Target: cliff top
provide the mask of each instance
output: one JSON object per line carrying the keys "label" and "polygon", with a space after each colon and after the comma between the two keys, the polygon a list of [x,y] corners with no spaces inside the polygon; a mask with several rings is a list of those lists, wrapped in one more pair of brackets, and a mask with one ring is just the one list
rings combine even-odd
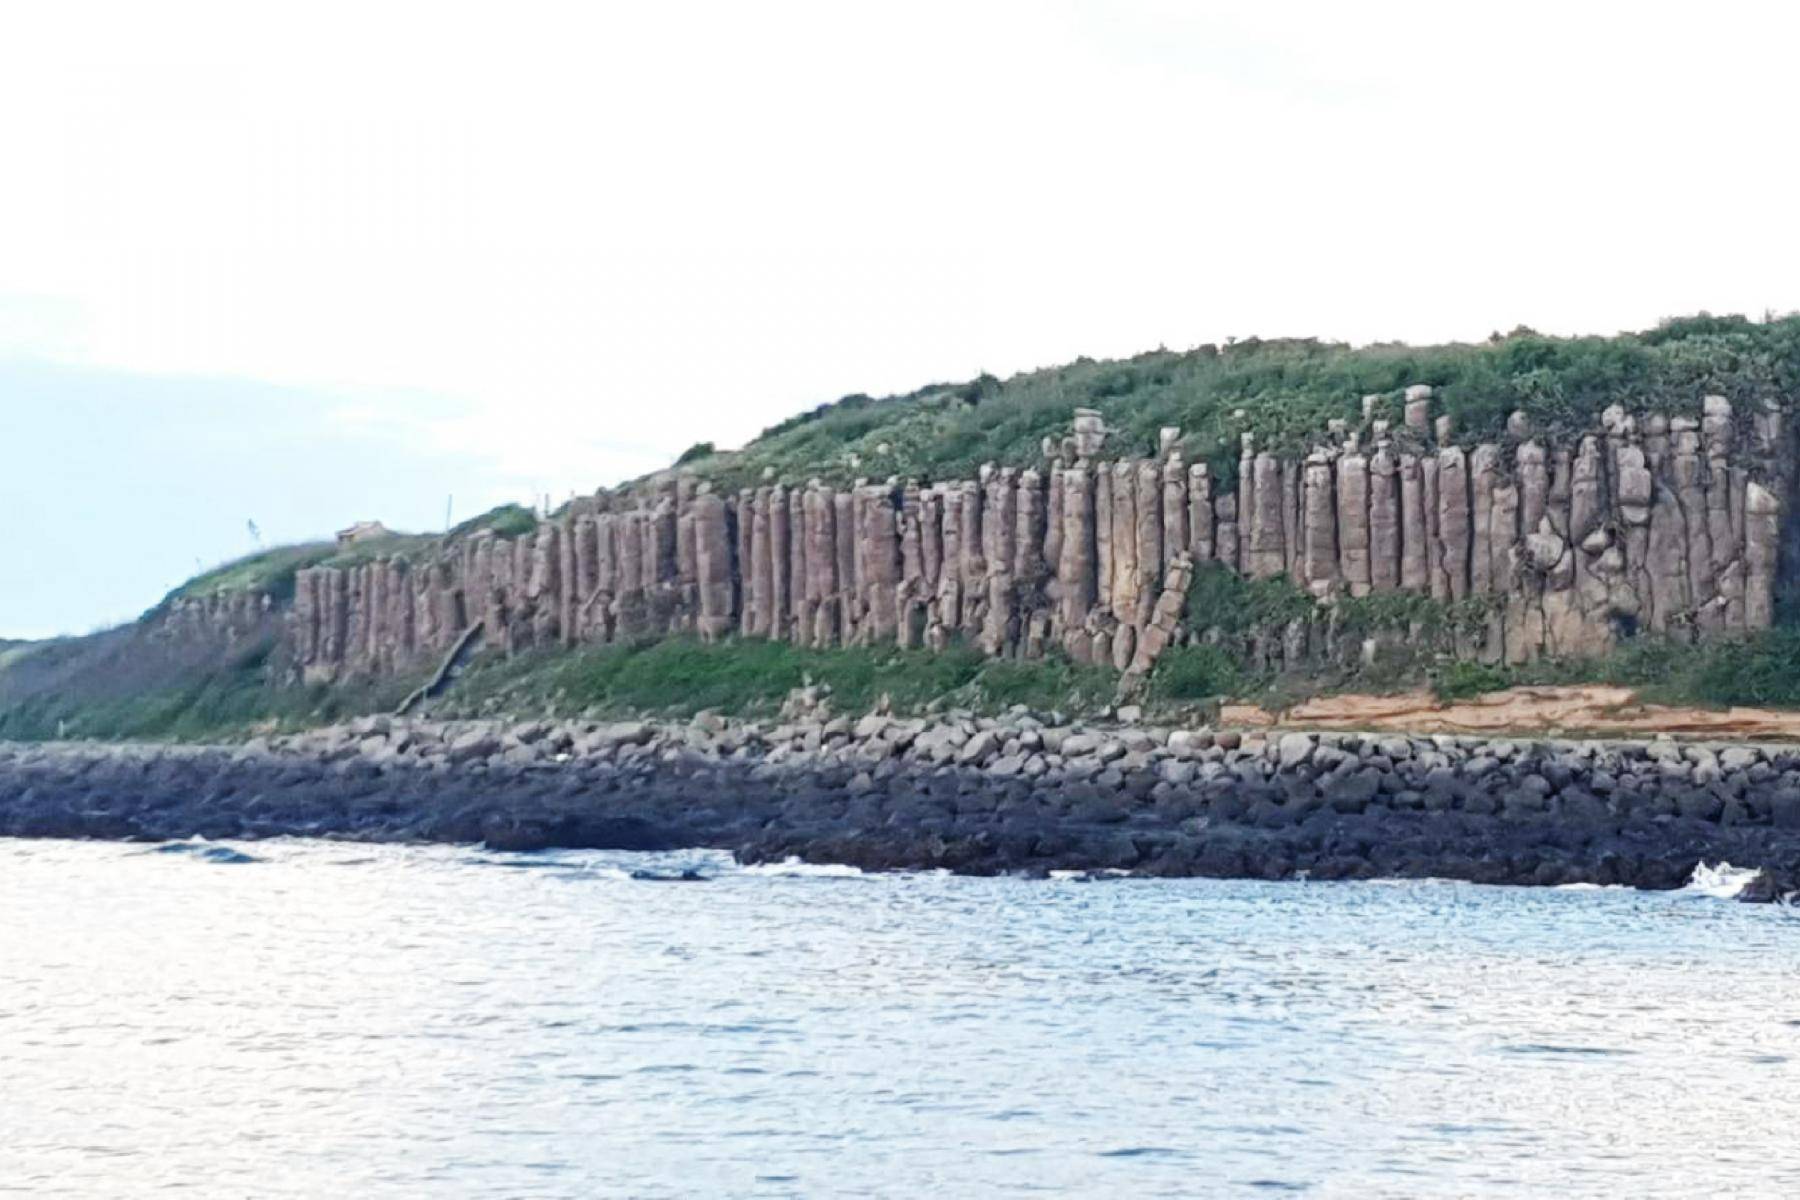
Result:
{"label": "cliff top", "polygon": [[1357,425],[1364,419],[1363,397],[1375,396],[1372,415],[1399,423],[1405,388],[1431,385],[1437,413],[1449,416],[1458,443],[1498,439],[1511,412],[1520,411],[1546,433],[1592,430],[1605,407],[1617,403],[1629,410],[1697,411],[1705,394],[1722,394],[1736,403],[1788,398],[1800,391],[1800,315],[1762,321],[1702,315],[1666,321],[1653,330],[1613,337],[1551,337],[1522,328],[1481,343],[1415,347],[1394,343],[1357,347],[1311,339],[1250,339],[1178,352],[1162,349],[1121,360],[1081,360],[1000,380],[988,374],[964,383],[932,385],[892,398],[849,395],[774,425],[737,452],[710,452],[704,442],[684,455],[684,467],[728,489],[768,482],[913,476],[924,480],[971,478],[983,462],[1021,465],[1040,460],[1042,439],[1062,437],[1076,408],[1098,408],[1111,432],[1108,455],[1157,454],[1159,429],[1179,427],[1186,460],[1212,462],[1221,478],[1233,477],[1242,433],[1255,432],[1260,448],[1286,452],[1303,447],[1338,419]]}

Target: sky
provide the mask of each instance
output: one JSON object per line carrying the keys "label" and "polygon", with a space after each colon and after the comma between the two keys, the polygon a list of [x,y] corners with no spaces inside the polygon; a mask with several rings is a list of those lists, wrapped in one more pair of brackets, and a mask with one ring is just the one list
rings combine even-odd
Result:
{"label": "sky", "polygon": [[358,518],[429,530],[504,501],[586,492],[664,465],[693,441],[736,445],[791,413],[842,396],[1252,335],[1433,342],[1528,325],[1552,333],[1614,332],[1701,310],[1758,314],[1800,309],[1800,241],[1787,214],[1800,177],[1793,141],[1800,11],[1782,4],[1441,3],[1122,0],[531,4],[60,2],[9,8],[0,73],[0,638],[82,632],[133,617],[190,574],[257,545],[316,538]]}

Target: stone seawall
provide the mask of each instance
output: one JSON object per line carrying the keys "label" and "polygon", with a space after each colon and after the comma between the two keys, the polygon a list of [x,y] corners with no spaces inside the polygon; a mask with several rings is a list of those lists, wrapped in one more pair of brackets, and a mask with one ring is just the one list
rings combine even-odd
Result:
{"label": "stone seawall", "polygon": [[[1055,647],[1076,659],[1144,673],[1171,639],[1205,633],[1178,627],[1194,564],[1213,562],[1252,578],[1286,577],[1319,599],[1406,591],[1445,603],[1482,602],[1481,626],[1457,650],[1492,662],[1593,654],[1639,628],[1694,638],[1762,629],[1772,622],[1794,452],[1778,405],[1737,405],[1713,395],[1694,414],[1637,416],[1612,408],[1589,434],[1558,440],[1540,436],[1516,413],[1505,440],[1463,448],[1423,387],[1408,389],[1390,421],[1380,416],[1388,399],[1370,396],[1360,428],[1335,426],[1304,454],[1279,456],[1245,433],[1229,486],[1207,463],[1183,461],[1178,430],[1165,430],[1160,458],[1101,461],[1108,434],[1099,413],[1078,409],[1071,438],[1046,443],[1040,466],[983,468],[978,479],[927,483],[895,479],[846,488],[781,481],[723,496],[695,477],[670,475],[627,494],[585,497],[533,533],[513,540],[483,533],[424,563],[394,559],[300,572],[288,621],[287,658],[296,674],[316,682],[409,669],[439,657],[476,622],[490,645],[506,651],[680,633],[715,639],[732,633],[818,646],[882,643],[934,647],[964,639],[995,655],[1038,656]],[[1270,638],[1272,660],[1307,655],[1310,631],[1297,625]]]}
{"label": "stone seawall", "polygon": [[231,747],[0,744],[0,836],[148,839],[314,836],[363,840],[484,841],[498,849],[720,847],[751,861],[792,856],[881,868],[944,868],[974,873],[1120,869],[1155,875],[1317,879],[1438,876],[1496,883],[1680,886],[1702,860],[1763,869],[1762,898],[1800,888],[1800,747],[1284,733],[1266,737],[1187,729],[1067,726],[1017,715],[993,720],[811,719],[762,726],[702,717],[691,723],[432,723],[370,718],[336,729]]}

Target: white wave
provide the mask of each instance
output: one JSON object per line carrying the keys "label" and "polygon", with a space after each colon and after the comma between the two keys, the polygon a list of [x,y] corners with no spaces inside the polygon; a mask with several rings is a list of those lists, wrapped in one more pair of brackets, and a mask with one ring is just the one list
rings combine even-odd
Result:
{"label": "white wave", "polygon": [[1555,885],[1551,890],[1573,892],[1604,891],[1625,891],[1632,890],[1626,885],[1617,884],[1611,885],[1602,885],[1590,882],[1576,882],[1560,885]]}
{"label": "white wave", "polygon": [[1703,862],[1697,864],[1689,883],[1679,891],[1683,894],[1723,899],[1734,899],[1762,872],[1756,868],[1737,868],[1726,862],[1722,861],[1713,866]]}
{"label": "white wave", "polygon": [[859,877],[865,874],[860,868],[845,864],[821,864],[807,863],[796,857],[790,857],[779,863],[762,863],[750,865],[743,868],[745,874],[782,877],[819,877],[840,878]]}

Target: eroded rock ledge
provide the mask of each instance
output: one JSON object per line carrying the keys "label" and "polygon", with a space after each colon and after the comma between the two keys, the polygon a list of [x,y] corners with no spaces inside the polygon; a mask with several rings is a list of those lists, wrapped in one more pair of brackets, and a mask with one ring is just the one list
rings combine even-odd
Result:
{"label": "eroded rock ledge", "polygon": [[944,868],[971,873],[1123,868],[1148,875],[1328,879],[1433,875],[1491,883],[1680,886],[1702,860],[1764,869],[1754,893],[1765,898],[1800,888],[1800,747],[1281,732],[1258,735],[1140,726],[1082,727],[1019,713],[996,719],[861,717],[754,724],[703,715],[689,723],[439,723],[368,717],[343,727],[235,746],[0,744],[0,836],[129,839],[323,837],[379,841],[485,842],[498,849],[719,847],[752,861],[792,856],[878,868]]}

